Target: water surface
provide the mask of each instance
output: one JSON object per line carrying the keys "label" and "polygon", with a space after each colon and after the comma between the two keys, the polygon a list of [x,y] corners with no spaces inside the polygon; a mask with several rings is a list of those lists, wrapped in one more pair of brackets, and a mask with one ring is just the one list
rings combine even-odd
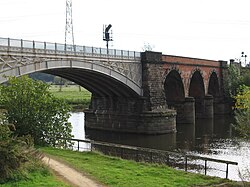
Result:
{"label": "water surface", "polygon": [[[250,169],[250,142],[237,138],[231,124],[233,120],[228,117],[219,116],[213,120],[197,120],[195,125],[193,124],[177,124],[177,133],[158,135],[145,135],[126,133],[109,132],[105,131],[91,130],[84,129],[84,112],[74,112],[69,120],[73,126],[73,132],[74,138],[81,139],[88,139],[98,141],[102,141],[129,145],[164,150],[188,152],[192,154],[231,161],[238,162],[239,166],[233,166],[229,165],[229,178],[233,180],[240,180],[239,171],[244,178],[244,180],[250,181],[250,178],[245,176],[246,175],[250,176],[248,172]],[[215,167],[219,170],[208,170],[208,175],[214,175],[222,177],[225,177],[226,164],[219,164],[208,162],[208,167],[211,166]],[[86,147],[88,144],[82,144],[81,147]]]}

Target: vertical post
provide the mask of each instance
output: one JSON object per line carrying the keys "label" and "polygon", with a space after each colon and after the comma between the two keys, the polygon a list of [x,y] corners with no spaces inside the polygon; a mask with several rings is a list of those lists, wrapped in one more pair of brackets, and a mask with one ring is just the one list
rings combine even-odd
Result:
{"label": "vertical post", "polygon": [[83,54],[87,53],[86,52],[86,49],[84,45],[83,47]]}
{"label": "vertical post", "polygon": [[93,150],[92,145],[92,141],[90,141],[90,143],[91,153]]}
{"label": "vertical post", "polygon": [[187,155],[185,155],[185,171],[187,171]]}
{"label": "vertical post", "polygon": [[23,50],[23,40],[21,38],[21,53]]}
{"label": "vertical post", "polygon": [[136,151],[136,162],[139,162],[138,149]]}
{"label": "vertical post", "polygon": [[33,42],[33,53],[35,53],[36,49],[35,51],[36,45],[34,39]]}
{"label": "vertical post", "polygon": [[65,150],[67,147],[67,143],[65,138],[64,140],[64,144]]}
{"label": "vertical post", "polygon": [[78,143],[78,148],[77,146],[79,152],[79,140],[77,141]]}
{"label": "vertical post", "polygon": [[55,43],[55,53],[57,53],[57,43]]}
{"label": "vertical post", "polygon": [[170,163],[169,153],[168,155],[167,153],[167,165],[171,164]]}
{"label": "vertical post", "polygon": [[10,38],[8,38],[8,49],[10,46]]}
{"label": "vertical post", "polygon": [[48,49],[46,47],[46,42],[44,42],[44,50]]}
{"label": "vertical post", "polygon": [[228,166],[229,164],[227,162],[226,171],[226,179],[228,179]]}
{"label": "vertical post", "polygon": [[76,55],[76,45],[73,44],[74,55]]}
{"label": "vertical post", "polygon": [[207,173],[207,160],[205,160],[205,176]]}
{"label": "vertical post", "polygon": [[121,146],[120,153],[120,157],[123,158],[123,150]]}

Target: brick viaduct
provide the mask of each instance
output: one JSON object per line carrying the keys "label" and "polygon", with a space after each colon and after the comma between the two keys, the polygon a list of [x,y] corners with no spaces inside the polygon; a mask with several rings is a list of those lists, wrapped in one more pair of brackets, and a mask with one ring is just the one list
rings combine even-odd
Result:
{"label": "brick viaduct", "polygon": [[[85,126],[98,129],[110,129],[120,131],[143,133],[148,133],[152,134],[172,132],[176,130],[176,123],[195,123],[195,118],[212,118],[217,114],[224,114],[229,113],[229,105],[225,102],[223,81],[227,71],[227,62],[223,61],[215,61],[202,59],[165,55],[161,53],[148,51],[141,54],[142,72],[142,81],[143,97],[133,98],[119,100],[117,108],[111,111],[109,106],[107,109],[107,100],[104,101],[103,98],[92,97],[92,105],[90,111],[86,113],[87,120]],[[101,106],[104,108],[98,110]],[[124,114],[122,111],[126,111]]]}

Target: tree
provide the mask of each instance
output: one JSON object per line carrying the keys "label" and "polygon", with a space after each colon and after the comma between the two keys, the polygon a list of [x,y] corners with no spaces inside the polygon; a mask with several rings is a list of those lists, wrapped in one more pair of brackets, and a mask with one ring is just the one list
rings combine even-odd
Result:
{"label": "tree", "polygon": [[242,77],[244,85],[249,86],[250,86],[250,71],[248,67],[246,70],[245,68],[245,70],[242,74],[242,76],[243,78]]}
{"label": "tree", "polygon": [[9,78],[7,86],[1,85],[0,90],[1,94],[0,99],[3,106],[7,111],[6,115],[9,122],[15,125],[16,130],[14,133],[19,136],[27,135],[31,135],[34,139],[34,143],[40,145],[49,145],[58,146],[62,145],[65,141],[56,139],[59,137],[68,139],[72,137],[71,133],[72,127],[68,120],[70,116],[70,107],[62,100],[55,98],[49,91],[49,85],[40,81],[33,80],[25,76],[19,77],[21,78],[11,77]]}
{"label": "tree", "polygon": [[240,85],[241,85],[243,81],[242,82],[242,77],[240,69],[240,67],[235,64],[230,64],[230,66],[228,68],[228,74],[225,84],[226,93],[229,97],[233,97],[237,95],[237,90],[238,90]]}
{"label": "tree", "polygon": [[145,43],[144,41],[144,46],[142,47],[142,51],[152,51],[155,46],[148,43]]}
{"label": "tree", "polygon": [[240,87],[240,89],[239,94],[235,97],[236,99],[236,103],[235,107],[236,107],[235,115],[236,123],[235,127],[244,138],[249,139],[250,137],[250,87],[244,86],[244,85]]}

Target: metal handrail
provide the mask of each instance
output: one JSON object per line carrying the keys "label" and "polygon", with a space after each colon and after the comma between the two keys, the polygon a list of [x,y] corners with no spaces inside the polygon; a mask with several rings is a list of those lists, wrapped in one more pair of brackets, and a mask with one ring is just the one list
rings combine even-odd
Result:
{"label": "metal handrail", "polygon": [[117,57],[127,59],[139,59],[140,57],[140,52],[123,50],[113,49],[109,49],[97,47],[82,46],[78,45],[63,44],[57,43],[43,42],[19,39],[3,38],[0,37],[0,46],[4,46],[10,48],[20,48],[21,50],[26,49],[40,50],[47,51],[52,51],[60,53],[63,52],[67,54],[82,54],[91,55],[96,56],[94,55],[102,56]]}
{"label": "metal handrail", "polygon": [[[80,149],[79,142],[89,143],[90,145],[90,149],[92,152],[92,146],[96,145],[110,147],[115,148],[119,148],[121,152],[120,154],[122,158],[123,153],[123,149],[126,149],[136,151],[136,154],[138,154],[138,151],[143,151],[151,154],[151,159],[150,157],[151,163],[153,159],[152,156],[153,153],[158,153],[163,154],[169,156],[171,155],[180,156],[184,158],[184,168],[186,172],[188,168],[188,158],[190,158],[196,160],[201,160],[205,161],[204,165],[205,175],[207,174],[207,169],[208,169],[207,165],[207,161],[226,164],[226,172],[225,170],[226,175],[226,179],[228,178],[229,168],[228,166],[231,164],[232,165],[238,165],[238,163],[236,162],[226,160],[218,159],[211,158],[193,155],[185,153],[174,152],[170,151],[159,150],[155,149],[138,147],[134,146],[124,145],[112,143],[97,141],[87,140],[75,139],[71,139],[57,138],[60,139],[69,140],[78,142],[77,150],[79,151]],[[138,157],[138,156],[139,155],[135,156]]]}

